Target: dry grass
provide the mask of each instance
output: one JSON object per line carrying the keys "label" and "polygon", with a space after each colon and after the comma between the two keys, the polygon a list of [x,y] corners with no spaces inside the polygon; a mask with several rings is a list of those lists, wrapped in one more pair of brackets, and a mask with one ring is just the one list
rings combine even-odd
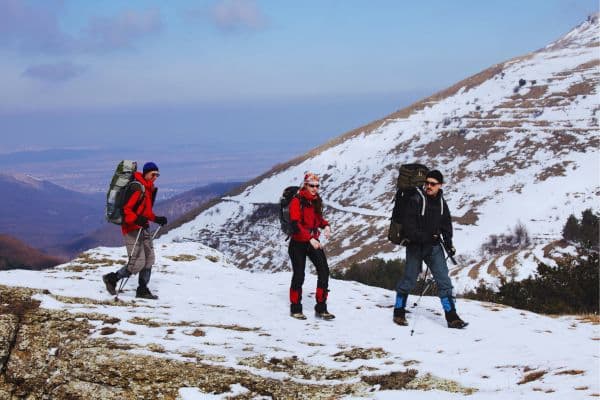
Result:
{"label": "dry grass", "polygon": [[530,382],[538,380],[543,377],[546,373],[546,371],[537,371],[529,373],[528,373],[523,376],[522,380],[518,382],[518,385],[526,384]]}
{"label": "dry grass", "polygon": [[82,272],[88,270],[94,270],[98,268],[100,266],[94,265],[88,265],[86,266],[78,264],[74,264],[76,265],[69,265],[64,268],[65,271],[74,272]]}
{"label": "dry grass", "polygon": [[564,371],[557,372],[553,375],[580,375],[585,373],[585,371],[581,370],[566,370]]}
{"label": "dry grass", "polygon": [[197,328],[192,332],[187,335],[189,335],[197,337],[201,337],[205,336],[205,332],[200,329]]}
{"label": "dry grass", "polygon": [[573,162],[567,161],[563,161],[565,162],[555,164],[547,168],[535,176],[536,180],[540,181],[544,181],[551,177],[561,176],[565,176],[566,171],[565,167]]}
{"label": "dry grass", "polygon": [[167,258],[177,262],[187,262],[194,261],[198,259],[196,256],[187,254],[179,254],[181,255],[173,256],[165,256],[165,258]]}
{"label": "dry grass", "polygon": [[272,357],[268,360],[262,355],[239,359],[238,364],[244,366],[276,372],[284,372],[295,378],[318,380],[341,380],[356,376],[360,371],[357,369],[349,369],[341,370],[312,365],[305,363],[296,356],[282,358]]}
{"label": "dry grass", "polygon": [[595,325],[596,325],[600,324],[600,315],[596,314],[587,314],[576,317],[577,320],[584,323],[589,323]]}
{"label": "dry grass", "polygon": [[497,267],[496,262],[498,259],[497,257],[491,261],[487,269],[487,273],[492,276],[497,277],[501,276],[501,275]]}
{"label": "dry grass", "polygon": [[462,393],[468,395],[475,393],[478,389],[474,388],[461,386],[458,382],[439,378],[427,373],[426,375],[416,378],[407,384],[407,389],[420,390],[440,390],[455,393]]}
{"label": "dry grass", "polygon": [[128,322],[133,324],[140,325],[144,325],[150,327],[159,327],[162,325],[159,323],[154,321],[149,318],[137,317],[133,317],[135,318],[131,318]]}
{"label": "dry grass", "polygon": [[479,263],[472,267],[468,273],[468,276],[472,279],[476,280],[478,278],[479,274],[479,270],[481,266],[482,263]]}
{"label": "dry grass", "polygon": [[[105,257],[95,258],[93,254],[89,253],[82,253],[73,261],[85,264],[94,265],[112,266],[116,264],[119,265],[125,265],[127,261],[123,260],[116,260]],[[93,268],[86,267],[86,269],[91,269]]]}
{"label": "dry grass", "polygon": [[466,213],[459,217],[455,216],[452,217],[452,220],[457,223],[461,225],[476,225],[478,221],[479,217],[479,212],[475,211],[472,207]]}
{"label": "dry grass", "polygon": [[584,81],[570,86],[566,94],[569,97],[581,96],[586,95],[590,95],[595,93],[595,89],[596,87],[593,81]]}
{"label": "dry grass", "polygon": [[341,362],[350,361],[358,359],[364,359],[383,358],[389,354],[381,348],[351,348],[353,349],[343,351],[333,354],[334,360]]}
{"label": "dry grass", "polygon": [[516,251],[507,256],[503,262],[503,266],[508,270],[513,270],[516,266],[519,253],[519,251]]}
{"label": "dry grass", "polygon": [[100,331],[100,335],[110,335],[116,332],[117,330],[116,328],[112,327],[103,327]]}
{"label": "dry grass", "polygon": [[151,351],[157,353],[165,353],[166,351],[162,345],[152,343],[146,346]]}
{"label": "dry grass", "polygon": [[211,255],[207,255],[205,258],[210,261],[214,263],[218,262],[219,261],[219,257],[217,256]]}
{"label": "dry grass", "polygon": [[392,372],[386,375],[378,375],[362,376],[361,380],[366,383],[373,386],[375,385],[379,385],[381,390],[398,390],[405,389],[407,384],[413,380],[414,380],[418,372],[417,370],[413,369],[408,369],[404,372]]}

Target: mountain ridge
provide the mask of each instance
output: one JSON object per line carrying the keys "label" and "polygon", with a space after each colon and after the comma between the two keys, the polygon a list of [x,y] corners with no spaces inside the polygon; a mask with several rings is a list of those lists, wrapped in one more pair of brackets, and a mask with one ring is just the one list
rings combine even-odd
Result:
{"label": "mountain ridge", "polygon": [[[288,268],[284,240],[278,229],[276,202],[284,187],[298,183],[306,170],[322,173],[322,189],[327,215],[337,235],[326,245],[333,268],[344,268],[353,262],[376,256],[386,258],[399,257],[398,249],[387,242],[386,235],[398,165],[416,160],[443,171],[449,181],[447,195],[454,218],[457,248],[465,253],[465,263],[471,265],[480,261],[477,254],[479,247],[489,235],[501,233],[521,221],[530,229],[536,246],[557,240],[567,216],[594,205],[594,195],[600,192],[600,187],[590,184],[598,174],[595,165],[598,136],[598,107],[594,99],[600,82],[597,53],[598,19],[590,18],[562,38],[539,50],[492,66],[404,109],[344,134],[301,156],[279,165],[219,200],[197,210],[195,219],[188,216],[185,223],[165,235],[172,240],[198,241],[214,247],[239,260],[242,267],[254,270],[280,270]],[[591,177],[582,188],[577,178],[580,174]]]}

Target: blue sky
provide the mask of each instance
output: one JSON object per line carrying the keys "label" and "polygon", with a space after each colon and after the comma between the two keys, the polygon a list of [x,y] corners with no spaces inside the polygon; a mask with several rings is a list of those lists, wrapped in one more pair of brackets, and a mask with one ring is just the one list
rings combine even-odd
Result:
{"label": "blue sky", "polygon": [[0,96],[0,110],[94,109],[112,107],[203,102],[213,103],[230,101],[283,100],[324,96],[356,96],[371,94],[438,90],[495,63],[543,46],[578,24],[598,6],[595,1],[544,0],[512,1],[301,1],[218,0],[214,1],[107,1],[99,2],[2,0],[0,7],[0,49],[3,59],[0,78],[7,89]]}
{"label": "blue sky", "polygon": [[379,1],[268,1],[264,0],[154,1],[0,0],[0,130],[3,136],[0,152],[51,147],[103,147],[118,139],[129,145],[141,142],[165,150],[165,140],[174,145],[203,144],[225,152],[230,146],[259,151],[265,146],[288,151],[284,155],[305,151],[332,137],[391,112],[446,87],[493,64],[541,48],[580,23],[599,6],[595,0]]}

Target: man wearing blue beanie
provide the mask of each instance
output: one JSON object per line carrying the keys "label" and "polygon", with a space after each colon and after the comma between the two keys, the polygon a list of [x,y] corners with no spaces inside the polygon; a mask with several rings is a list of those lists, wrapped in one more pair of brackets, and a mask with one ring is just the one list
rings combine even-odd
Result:
{"label": "man wearing blue beanie", "polygon": [[157,189],[153,184],[160,175],[158,167],[154,162],[148,162],[144,165],[141,173],[137,171],[134,174],[134,182],[139,184],[130,184],[131,192],[126,193],[127,199],[123,207],[123,215],[122,230],[128,255],[130,259],[129,263],[116,272],[112,272],[103,276],[103,280],[110,294],[116,295],[116,285],[120,279],[127,278],[132,274],[139,273],[138,286],[136,293],[136,297],[148,299],[157,299],[158,297],[150,292],[148,286],[155,257],[152,240],[152,235],[149,231],[149,220],[162,226],[167,224],[167,218],[163,216],[156,216],[153,211],[153,205],[156,197]]}

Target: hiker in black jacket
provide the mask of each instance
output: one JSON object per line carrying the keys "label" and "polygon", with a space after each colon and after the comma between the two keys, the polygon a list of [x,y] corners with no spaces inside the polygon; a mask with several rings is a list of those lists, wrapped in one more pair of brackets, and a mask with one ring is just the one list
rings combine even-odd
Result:
{"label": "hiker in black jacket", "polygon": [[404,232],[409,241],[406,247],[406,261],[404,275],[398,283],[396,288],[397,294],[393,321],[400,325],[407,325],[405,310],[409,292],[415,287],[418,275],[421,271],[423,261],[427,264],[438,287],[438,294],[445,312],[448,327],[460,329],[468,325],[457,316],[452,291],[452,285],[449,275],[443,246],[447,249],[449,256],[453,256],[456,252],[452,242],[452,227],[451,216],[441,188],[443,181],[443,176],[439,170],[433,170],[427,173],[424,188],[418,188],[410,198],[404,211],[400,217]]}

